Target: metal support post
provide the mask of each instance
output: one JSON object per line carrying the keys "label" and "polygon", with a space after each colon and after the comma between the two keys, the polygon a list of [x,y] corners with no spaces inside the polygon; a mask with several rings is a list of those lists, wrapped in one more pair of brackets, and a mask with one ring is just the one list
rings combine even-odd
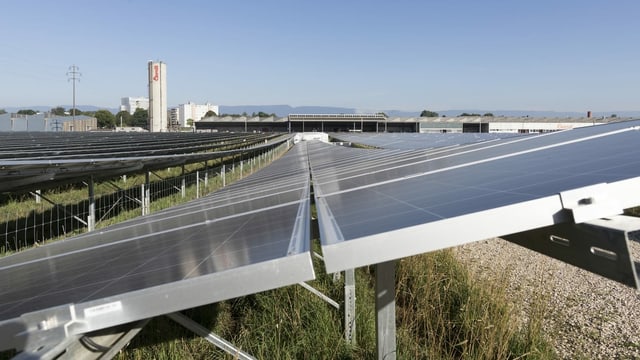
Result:
{"label": "metal support post", "polygon": [[199,171],[196,171],[196,198],[199,198],[200,190],[200,184]]}
{"label": "metal support post", "polygon": [[344,324],[345,328],[345,340],[352,345],[356,345],[357,341],[356,336],[356,301],[355,278],[355,269],[345,270],[345,284],[344,288],[345,304]]}
{"label": "metal support post", "polygon": [[42,200],[41,195],[41,190],[36,190],[35,193],[35,198],[36,204],[40,204]]}
{"label": "metal support post", "polygon": [[226,185],[226,177],[225,170],[225,166],[223,163],[221,170],[222,183],[222,187],[225,187]]}
{"label": "metal support post", "polygon": [[87,219],[87,231],[91,231],[95,230],[95,217],[96,219],[95,210],[95,205],[94,183],[94,179],[92,175],[88,181],[88,199],[89,205]]}
{"label": "metal support post", "polygon": [[182,165],[182,170],[181,179],[182,177],[181,186],[181,197],[184,198],[185,198],[186,194],[186,184],[185,171],[185,167],[186,166]]}
{"label": "metal support post", "polygon": [[146,203],[145,198],[146,190],[145,183],[141,184],[141,193],[140,191],[141,197],[140,203],[141,205],[141,215],[144,216],[145,214]]}
{"label": "metal support post", "polygon": [[396,360],[396,329],[395,306],[395,272],[396,260],[376,264],[376,331],[378,360]]}
{"label": "metal support post", "polygon": [[241,156],[240,161],[240,171],[239,178],[242,179],[243,177],[243,161]]}
{"label": "metal support post", "polygon": [[147,171],[145,174],[145,186],[142,188],[144,189],[143,196],[143,215],[145,215],[149,214],[150,210],[150,172]]}

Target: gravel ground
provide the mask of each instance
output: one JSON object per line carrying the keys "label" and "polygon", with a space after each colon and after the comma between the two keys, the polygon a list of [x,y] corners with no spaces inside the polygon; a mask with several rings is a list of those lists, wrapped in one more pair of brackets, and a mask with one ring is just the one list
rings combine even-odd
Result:
{"label": "gravel ground", "polygon": [[[507,293],[512,299],[516,309],[521,311],[521,319],[526,320],[531,303],[542,304],[545,311],[543,327],[548,338],[555,347],[557,354],[563,359],[640,359],[640,293],[631,288],[578,268],[500,239],[493,239],[457,247],[454,251],[476,276],[490,280],[503,279],[506,275]],[[637,242],[634,250],[637,254]]]}

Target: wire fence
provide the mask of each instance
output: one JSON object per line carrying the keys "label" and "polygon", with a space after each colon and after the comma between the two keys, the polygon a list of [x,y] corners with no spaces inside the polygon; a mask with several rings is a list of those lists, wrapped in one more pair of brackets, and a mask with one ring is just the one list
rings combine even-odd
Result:
{"label": "wire fence", "polygon": [[[131,176],[124,175],[118,178],[93,183],[87,182],[41,192],[37,191],[8,198],[0,206],[0,255],[8,254],[34,246],[39,246],[45,242],[84,233],[92,229],[99,229],[129,219],[189,201],[209,194],[264,167],[288,150],[289,145],[285,143],[277,147],[246,159],[236,156]],[[93,203],[90,195],[93,188]]]}

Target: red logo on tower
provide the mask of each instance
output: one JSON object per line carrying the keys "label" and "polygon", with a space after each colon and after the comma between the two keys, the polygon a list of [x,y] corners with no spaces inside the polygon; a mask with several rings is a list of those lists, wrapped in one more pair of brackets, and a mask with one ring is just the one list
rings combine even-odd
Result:
{"label": "red logo on tower", "polygon": [[155,64],[153,68],[154,68],[154,74],[152,79],[155,81],[158,81],[159,77],[159,65],[157,64]]}

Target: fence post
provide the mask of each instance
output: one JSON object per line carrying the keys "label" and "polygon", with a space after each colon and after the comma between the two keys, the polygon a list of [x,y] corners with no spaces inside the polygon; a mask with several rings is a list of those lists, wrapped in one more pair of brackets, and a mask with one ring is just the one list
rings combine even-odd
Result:
{"label": "fence post", "polygon": [[200,188],[200,184],[199,171],[196,171],[196,198],[199,198]]}
{"label": "fence post", "polygon": [[88,196],[89,206],[87,220],[87,231],[90,232],[95,229],[95,204],[94,183],[94,179],[91,175],[88,182]]}
{"label": "fence post", "polygon": [[225,187],[226,185],[226,180],[225,163],[224,165],[223,163],[221,172],[222,180],[222,187]]}
{"label": "fence post", "polygon": [[185,198],[186,184],[185,167],[186,166],[182,165],[182,172],[181,191],[181,195],[183,199]]}
{"label": "fence post", "polygon": [[145,215],[149,214],[150,208],[150,173],[148,170],[145,174],[145,183],[143,186],[143,190],[142,194],[143,198],[142,205],[143,203],[143,208],[142,212],[144,216]]}

